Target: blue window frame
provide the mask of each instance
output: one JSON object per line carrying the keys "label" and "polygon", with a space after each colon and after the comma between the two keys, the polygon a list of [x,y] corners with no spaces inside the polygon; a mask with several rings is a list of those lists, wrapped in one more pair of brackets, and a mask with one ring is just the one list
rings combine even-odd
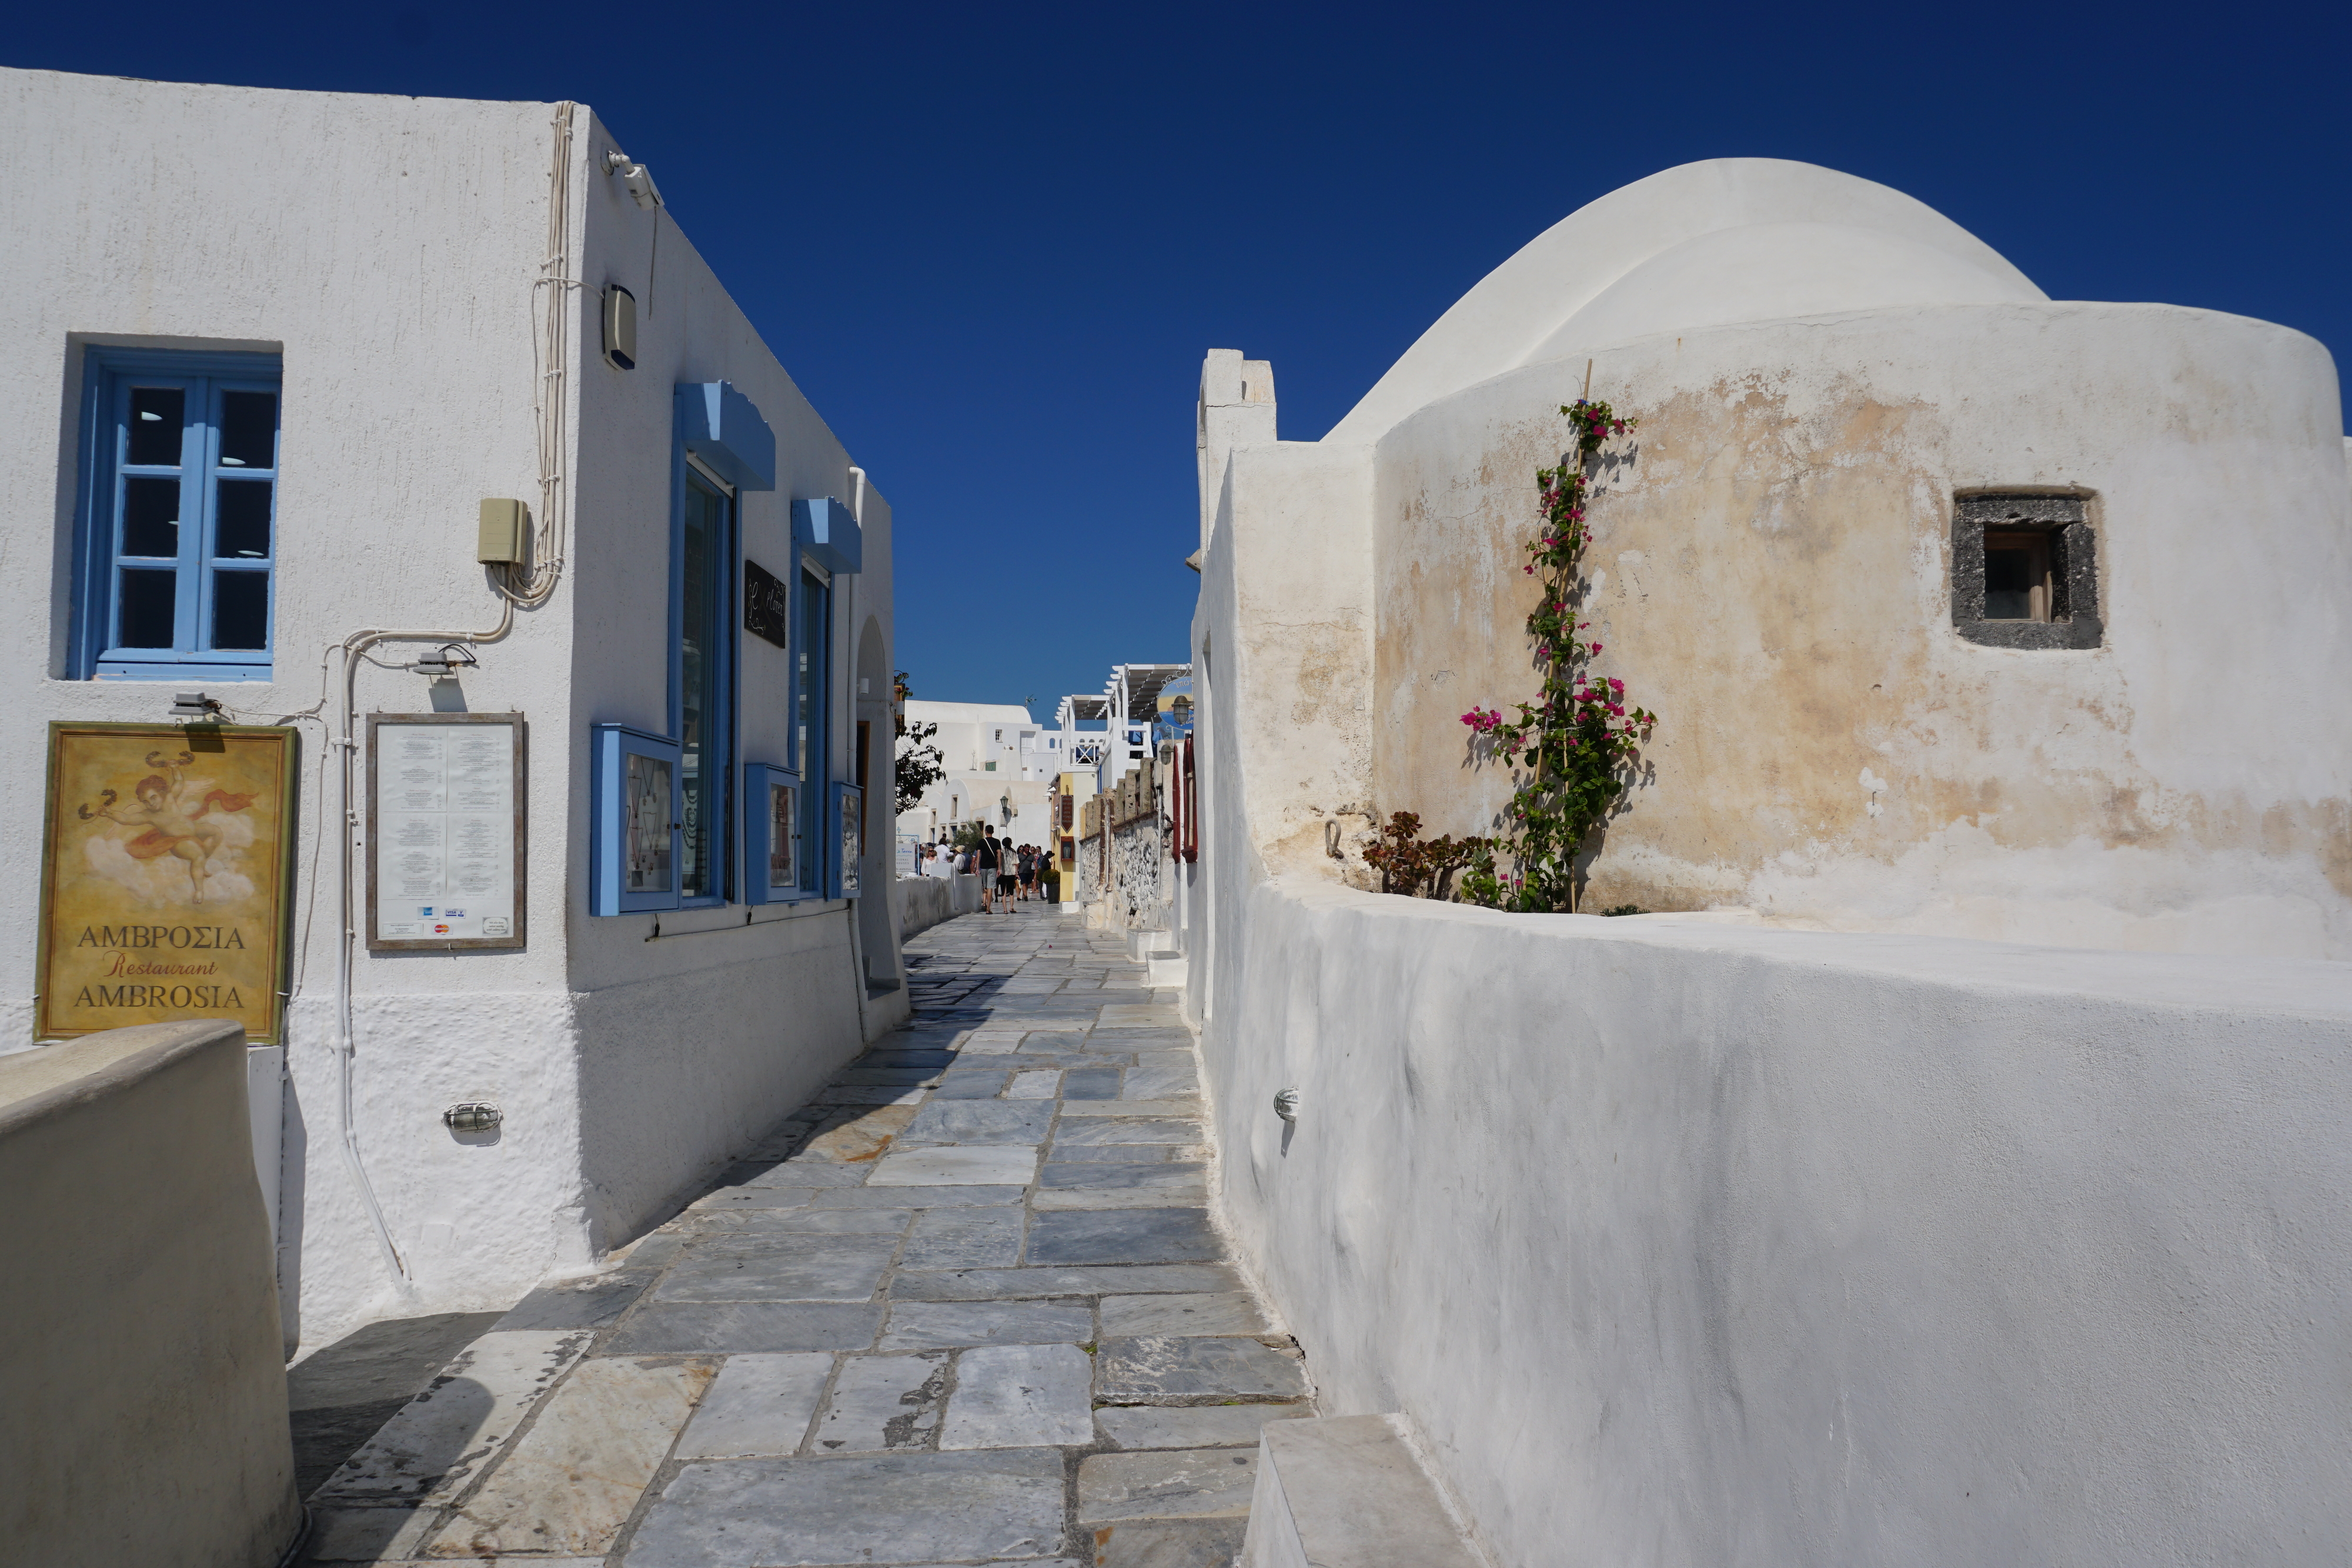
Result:
{"label": "blue window frame", "polygon": [[719,904],[733,900],[740,883],[736,857],[739,820],[735,756],[740,617],[735,612],[741,572],[739,495],[774,486],[774,438],[755,406],[728,382],[680,383],[674,390],[668,722],[679,747],[680,833],[679,907]]}
{"label": "blue window frame", "polygon": [[675,741],[618,724],[592,725],[590,914],[601,916],[680,907],[682,831],[680,746]]}
{"label": "blue window frame", "polygon": [[89,351],[75,555],[76,588],[68,673],[72,678],[179,680],[199,673],[219,679],[268,680],[271,673],[282,377],[276,356],[141,351],[95,348]]}
{"label": "blue window frame", "polygon": [[833,786],[830,896],[836,899],[856,898],[860,895],[859,872],[864,851],[862,814],[863,790],[856,785],[839,781]]}
{"label": "blue window frame", "polygon": [[681,848],[679,879],[681,905],[727,903],[731,894],[734,842],[732,771],[736,634],[731,608],[734,602],[736,511],[734,493],[691,465],[682,465],[673,566],[673,620],[672,721],[680,746]]}
{"label": "blue window frame", "polygon": [[808,896],[826,896],[826,836],[830,768],[831,658],[832,634],[830,582],[804,562],[800,570],[794,629],[795,647],[793,658],[795,677],[793,741],[800,775],[806,784],[801,800],[803,844],[816,851],[803,856],[800,869],[803,894]]}
{"label": "blue window frame", "polygon": [[744,803],[745,902],[755,904],[794,902],[810,896],[802,885],[801,866],[809,851],[802,831],[801,785],[797,775],[787,769],[762,763],[744,766]]}

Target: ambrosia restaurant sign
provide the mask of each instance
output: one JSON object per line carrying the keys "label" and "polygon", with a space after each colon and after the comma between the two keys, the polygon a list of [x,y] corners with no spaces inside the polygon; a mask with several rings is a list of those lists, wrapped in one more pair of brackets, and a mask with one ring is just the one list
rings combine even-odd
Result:
{"label": "ambrosia restaurant sign", "polygon": [[236,1018],[253,1040],[276,1041],[282,1029],[295,731],[281,728],[55,723],[50,726],[37,1029],[43,1039],[65,1037],[130,1025],[205,1018]]}

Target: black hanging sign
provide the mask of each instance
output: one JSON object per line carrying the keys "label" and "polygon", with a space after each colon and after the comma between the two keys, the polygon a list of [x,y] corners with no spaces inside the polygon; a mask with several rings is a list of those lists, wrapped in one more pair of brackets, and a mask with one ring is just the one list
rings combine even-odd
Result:
{"label": "black hanging sign", "polygon": [[781,648],[789,649],[789,600],[785,583],[752,560],[744,561],[744,629]]}

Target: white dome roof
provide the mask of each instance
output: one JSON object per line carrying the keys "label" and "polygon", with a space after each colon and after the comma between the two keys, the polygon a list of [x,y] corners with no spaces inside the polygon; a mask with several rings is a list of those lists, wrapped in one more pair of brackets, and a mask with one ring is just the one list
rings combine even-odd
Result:
{"label": "white dome roof", "polygon": [[1809,164],[1777,160],[1733,159],[1683,165],[1623,187],[1563,219],[1489,274],[1424,333],[1326,439],[1370,442],[1425,404],[1509,370],[1650,335],[1753,321],[1913,305],[2043,301],[2047,297],[1996,252],[1921,203],[1882,185]]}

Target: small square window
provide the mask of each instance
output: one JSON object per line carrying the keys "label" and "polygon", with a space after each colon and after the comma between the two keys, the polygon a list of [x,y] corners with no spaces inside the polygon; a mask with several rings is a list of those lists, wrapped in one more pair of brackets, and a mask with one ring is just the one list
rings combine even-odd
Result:
{"label": "small square window", "polygon": [[2081,497],[1986,495],[1961,497],[1956,502],[1952,557],[1952,613],[1955,628],[1964,639],[1988,645],[2021,649],[2084,649],[2099,647],[2104,631],[2098,612],[2095,539]]}
{"label": "small square window", "polygon": [[280,366],[275,356],[104,349],[89,350],[82,485],[77,517],[75,624],[68,673],[74,678],[177,680],[197,673],[229,681],[269,679],[280,409]]}

